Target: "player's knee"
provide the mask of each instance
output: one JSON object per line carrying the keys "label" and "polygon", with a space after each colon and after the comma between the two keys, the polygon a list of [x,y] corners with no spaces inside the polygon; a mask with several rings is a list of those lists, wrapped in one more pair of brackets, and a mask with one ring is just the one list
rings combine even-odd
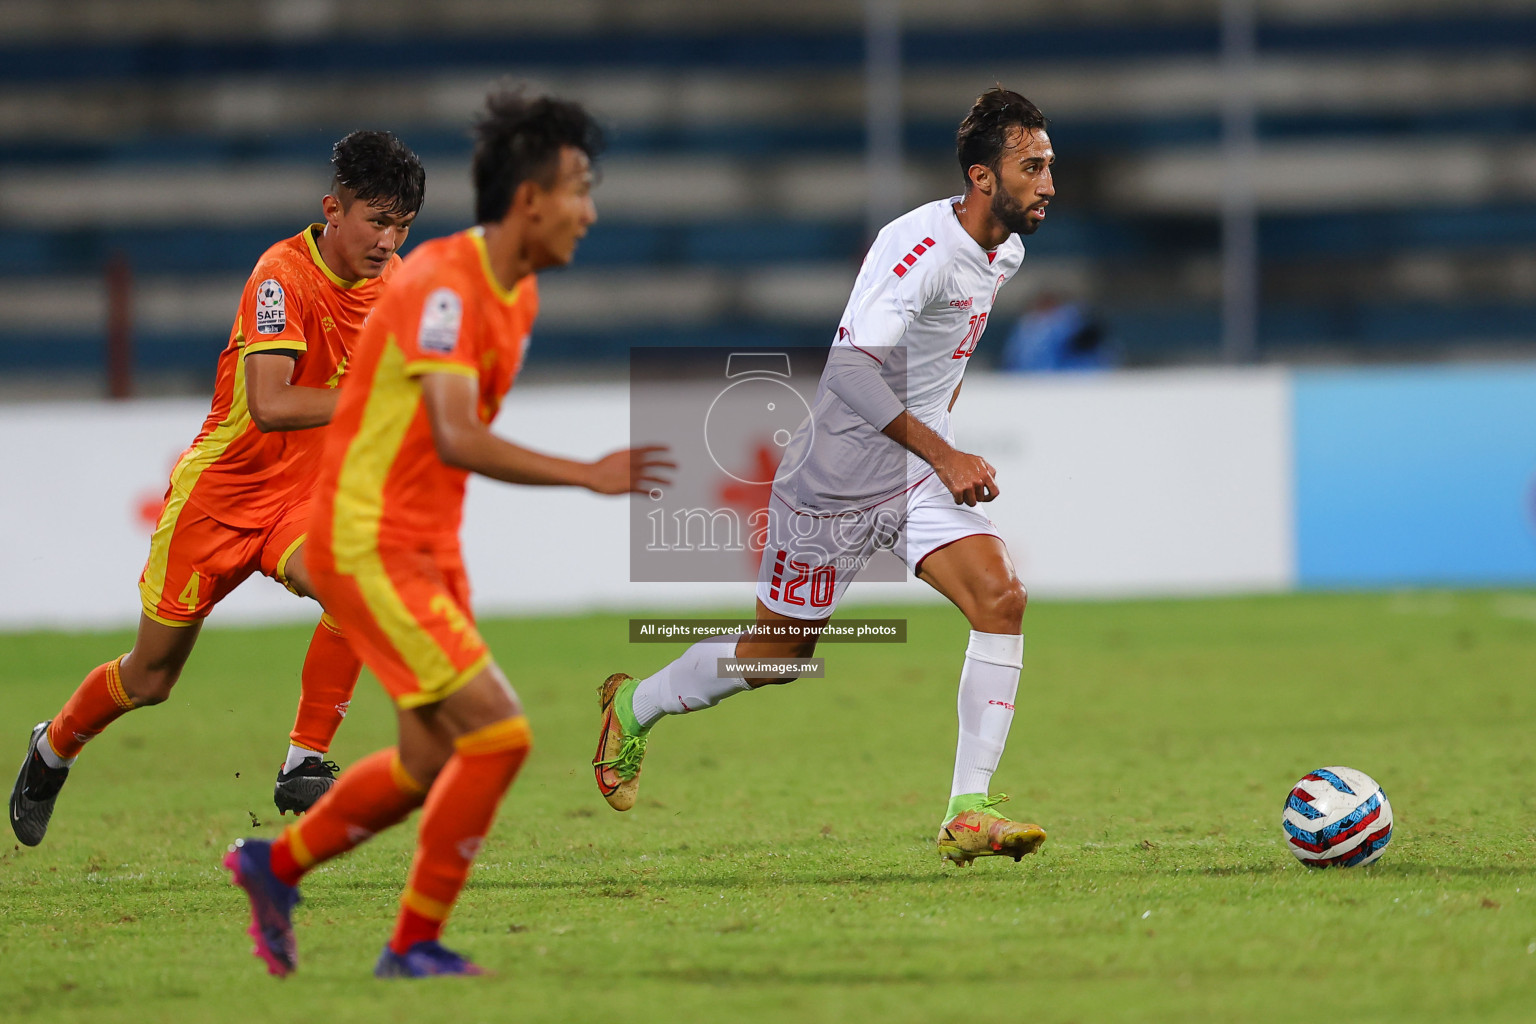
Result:
{"label": "player's knee", "polygon": [[1020,628],[1027,601],[1027,595],[1024,587],[1016,578],[990,588],[979,599],[975,627],[983,631],[1001,633],[1017,632]]}
{"label": "player's knee", "polygon": [[[750,655],[738,653],[738,657],[767,658],[788,661],[798,661],[808,659],[814,655],[817,644],[814,638],[807,639],[777,640],[760,642],[761,648],[755,647]],[[746,681],[750,687],[754,689],[769,685],[780,685],[792,682],[800,678],[799,673],[787,671],[782,674],[758,677],[747,677]]]}
{"label": "player's knee", "polygon": [[415,747],[402,743],[397,755],[407,776],[424,791],[429,790],[445,766],[452,753],[451,746],[426,745]]}
{"label": "player's knee", "polygon": [[151,668],[135,672],[123,671],[122,676],[123,689],[136,706],[142,707],[160,704],[166,701],[179,677],[179,665],[176,669],[164,668]]}
{"label": "player's knee", "polygon": [[747,677],[745,681],[750,689],[755,689],[772,685],[783,685],[797,680],[799,675],[783,677]]}
{"label": "player's knee", "polygon": [[138,643],[119,663],[120,679],[125,692],[137,707],[165,703],[179,678],[191,649],[190,644],[151,643]]}
{"label": "player's knee", "polygon": [[811,657],[814,653],[817,645],[815,639],[793,641],[784,645],[779,657],[795,659],[803,659]]}

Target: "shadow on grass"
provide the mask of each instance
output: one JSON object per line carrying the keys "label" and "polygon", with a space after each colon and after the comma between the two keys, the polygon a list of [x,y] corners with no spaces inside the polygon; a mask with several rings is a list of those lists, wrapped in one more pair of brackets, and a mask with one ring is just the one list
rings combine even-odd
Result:
{"label": "shadow on grass", "polygon": [[[951,879],[962,880],[970,890],[978,883],[1017,886],[1017,874],[1001,871],[988,875],[978,871],[965,876],[941,872],[894,872],[886,874],[860,872],[788,874],[780,873],[770,877],[752,873],[695,875],[684,877],[617,875],[606,874],[577,877],[498,877],[494,872],[478,872],[470,884],[472,889],[505,892],[551,892],[609,898],[636,896],[644,892],[710,893],[725,890],[756,891],[789,887],[816,889],[832,886],[876,887],[926,885]],[[369,879],[327,880],[326,888],[335,894],[340,892],[385,894],[397,892],[404,879],[381,882]]]}
{"label": "shadow on grass", "polygon": [[770,878],[759,874],[703,875],[684,878],[662,877],[625,877],[609,876],[574,879],[498,879],[479,876],[473,884],[485,889],[594,892],[600,895],[609,894],[614,890],[627,891],[637,889],[674,891],[781,888],[785,886],[816,887],[834,885],[881,886],[931,883],[943,875],[908,873],[877,874],[865,873],[840,873],[789,875],[782,873]]}
{"label": "shadow on grass", "polygon": [[818,971],[791,973],[775,968],[760,970],[744,970],[733,968],[692,968],[643,972],[641,976],[670,983],[700,984],[715,987],[861,986],[957,984],[967,981],[984,982],[996,981],[995,974],[983,972],[968,976],[948,969],[928,973],[918,972],[838,972]]}
{"label": "shadow on grass", "polygon": [[1395,861],[1375,864],[1354,872],[1317,870],[1307,874],[1330,875],[1353,874],[1416,878],[1465,878],[1514,879],[1529,878],[1536,874],[1536,864],[1510,865],[1477,865]]}
{"label": "shadow on grass", "polygon": [[[1363,878],[1382,877],[1427,878],[1494,878],[1521,879],[1536,875],[1536,864],[1512,865],[1477,865],[1395,861],[1375,864],[1356,869],[1304,869],[1298,872],[1293,865],[1281,863],[1262,863],[1201,867],[1182,867],[1178,872],[1160,868],[1157,873],[1170,877],[1181,875],[1201,875],[1209,877],[1250,877],[1292,875],[1299,877],[1336,877],[1342,875]],[[1139,872],[1129,871],[1120,874],[1134,875]]]}

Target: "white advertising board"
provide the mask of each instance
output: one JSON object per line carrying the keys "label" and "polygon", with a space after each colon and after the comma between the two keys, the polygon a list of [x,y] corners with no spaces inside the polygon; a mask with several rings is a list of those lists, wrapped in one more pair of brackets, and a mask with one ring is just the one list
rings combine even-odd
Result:
{"label": "white advertising board", "polygon": [[997,468],[1001,495],[987,510],[1007,543],[1027,587],[1036,596],[1114,596],[1269,591],[1290,588],[1295,578],[1289,373],[1283,370],[1125,372],[1112,375],[974,379],[966,383],[953,415],[958,446],[981,455]]}
{"label": "white advertising board", "polygon": [[[1284,589],[1294,584],[1289,383],[1283,370],[1160,372],[1049,378],[976,377],[967,383],[955,414],[958,440],[996,465],[1003,494],[989,509],[1034,597],[1209,593]],[[207,412],[201,400],[15,405],[0,409],[0,629],[130,626],[138,617],[137,581],[168,470]],[[536,613],[598,608],[718,607],[745,613],[752,603],[750,584],[629,583],[625,500],[557,489],[512,487],[478,479],[471,484],[463,542],[480,613]],[[628,393],[622,384],[519,387],[509,397],[496,430],[522,444],[557,453],[591,458],[627,443]],[[214,613],[213,621],[309,620],[316,609],[258,576],[241,587]],[[849,602],[932,600],[928,587],[912,583],[854,585]]]}

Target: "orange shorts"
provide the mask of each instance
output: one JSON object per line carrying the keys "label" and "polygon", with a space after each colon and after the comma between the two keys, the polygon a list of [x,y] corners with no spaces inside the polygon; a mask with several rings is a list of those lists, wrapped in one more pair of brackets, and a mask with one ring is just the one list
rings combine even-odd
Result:
{"label": "orange shorts", "polygon": [[395,547],[378,549],[351,560],[344,571],[319,558],[309,568],[321,603],[342,628],[355,650],[401,708],[412,708],[441,701],[464,686],[490,663],[490,653],[474,624],[467,576],[458,552]]}
{"label": "orange shorts", "polygon": [[144,613],[153,620],[171,626],[187,625],[205,619],[214,606],[255,571],[268,576],[294,591],[285,574],[289,558],[306,539],[310,501],[307,497],[284,507],[270,526],[255,529],[230,526],[207,514],[173,489],[169,490],[151,541],[149,556],[139,582]]}

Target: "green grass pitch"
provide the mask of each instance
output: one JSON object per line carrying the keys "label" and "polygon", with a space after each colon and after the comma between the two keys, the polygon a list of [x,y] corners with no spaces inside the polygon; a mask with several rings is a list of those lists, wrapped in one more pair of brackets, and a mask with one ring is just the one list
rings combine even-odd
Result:
{"label": "green grass pitch", "polygon": [[[650,672],[682,647],[628,644],[622,616],[487,621],[484,631],[532,714],[537,749],[500,815],[446,938],[497,973],[493,979],[377,983],[368,973],[390,926],[409,857],[415,820],[309,877],[298,919],[301,971],[287,982],[268,978],[249,952],[244,901],[217,865],[231,838],[277,832],[269,791],[286,738],[308,628],[209,628],[170,703],[125,717],[86,750],[62,796],[47,842],[33,851],[6,842],[0,855],[0,1019],[13,1022],[300,1021],[312,1022],[1021,1020],[1032,1024],[1173,1021],[1532,1021],[1536,1008],[1536,593],[1474,592],[1303,596],[1105,603],[1039,603],[1026,614],[1027,659],[1009,748],[995,784],[1051,833],[1041,853],[1020,863],[988,859],[963,872],[942,863],[931,844],[947,794],[954,738],[954,690],[967,627],[950,608],[855,610],[910,619],[908,644],[826,646],[830,677],[737,697],[706,714],[662,722],[653,733],[638,807],[624,816],[608,810],[590,781],[598,682],[610,671]],[[1286,791],[1303,772],[1329,763],[1360,767],[1386,786],[1398,828],[1381,862],[1364,870],[1309,872],[1284,849],[1278,822]],[[30,725],[51,713],[87,669],[125,649],[126,633],[0,636],[1,751],[9,774]],[[333,755],[344,763],[392,742],[393,719],[382,693],[366,677]]]}

